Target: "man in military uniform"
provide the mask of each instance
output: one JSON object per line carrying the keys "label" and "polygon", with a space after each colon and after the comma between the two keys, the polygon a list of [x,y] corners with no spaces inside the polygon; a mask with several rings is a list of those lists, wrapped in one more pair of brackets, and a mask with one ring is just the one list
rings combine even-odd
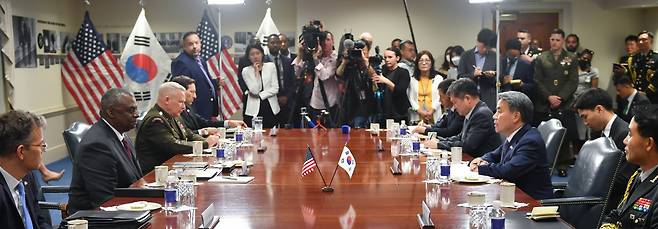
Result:
{"label": "man in military uniform", "polygon": [[219,139],[216,135],[211,135],[205,139],[201,136],[192,132],[189,128],[185,127],[180,119],[180,115],[185,107],[185,88],[177,83],[173,82],[166,82],[159,87],[157,103],[149,111],[146,115],[137,133],[136,146],[137,154],[144,174],[150,172],[156,166],[161,164],[170,158],[177,154],[191,153],[192,149],[193,141],[203,141],[203,147],[206,148],[216,145]]}
{"label": "man in military uniform", "polygon": [[654,77],[654,73],[658,67],[658,54],[651,49],[653,42],[653,35],[651,32],[643,31],[638,34],[638,40],[639,52],[633,56],[633,66],[637,76],[632,79],[633,85],[637,90],[645,93],[652,103],[658,103],[658,78]]}
{"label": "man in military uniform", "polygon": [[639,165],[640,169],[635,172],[631,177],[626,188],[623,198],[618,207],[610,212],[607,217],[603,220],[601,228],[609,229],[616,228],[658,228],[658,204],[653,201],[658,201],[658,164],[658,145],[656,141],[658,138],[658,105],[653,104],[639,107],[636,110],[636,114],[629,125],[630,130],[628,135],[624,141],[626,153],[626,159],[631,163]]}
{"label": "man in military uniform", "polygon": [[[567,137],[565,142],[569,142],[570,130],[575,130],[575,115],[570,107],[574,99],[573,95],[576,90],[578,81],[577,70],[577,59],[575,55],[568,52],[564,49],[564,32],[560,29],[554,29],[551,34],[550,39],[550,43],[551,49],[542,53],[535,61],[534,66],[534,75],[537,91],[535,105],[535,122],[533,126],[537,126],[540,122],[553,118],[559,119],[568,130]],[[566,168],[570,163],[572,158],[569,147],[561,147],[558,157],[558,167],[560,176],[566,176]]]}
{"label": "man in military uniform", "polygon": [[213,135],[217,133],[217,127],[235,127],[239,126],[243,127],[247,127],[243,121],[239,120],[209,120],[202,117],[191,108],[193,102],[196,98],[196,91],[195,80],[187,76],[181,76],[183,75],[172,78],[171,80],[186,88],[185,95],[186,95],[185,102],[186,107],[181,114],[180,119],[186,127],[203,136],[209,135]]}

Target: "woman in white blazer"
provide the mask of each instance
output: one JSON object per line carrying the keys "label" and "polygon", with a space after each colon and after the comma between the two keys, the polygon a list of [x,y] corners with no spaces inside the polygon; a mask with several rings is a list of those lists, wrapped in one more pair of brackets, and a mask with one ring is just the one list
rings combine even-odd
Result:
{"label": "woman in white blazer", "polygon": [[259,116],[263,118],[263,128],[271,128],[278,124],[276,116],[280,110],[277,98],[277,94],[279,89],[276,70],[274,63],[264,63],[264,51],[260,44],[248,46],[245,53],[252,65],[245,67],[242,71],[242,75],[248,90],[245,91],[246,103],[245,114],[243,120],[248,125],[252,125],[252,118]]}
{"label": "woman in white blazer", "polygon": [[438,120],[442,112],[440,108],[440,103],[439,99],[438,86],[443,79],[435,69],[435,62],[431,52],[424,50],[419,53],[415,63],[416,67],[414,75],[410,79],[409,87],[408,87],[407,92],[410,104],[411,105],[409,114],[410,122],[415,123],[422,120],[425,124],[432,124]]}

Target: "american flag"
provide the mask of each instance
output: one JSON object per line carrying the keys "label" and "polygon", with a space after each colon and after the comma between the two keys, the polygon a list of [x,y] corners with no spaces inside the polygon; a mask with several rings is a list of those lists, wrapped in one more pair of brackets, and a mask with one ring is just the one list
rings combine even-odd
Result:
{"label": "american flag", "polygon": [[123,73],[116,59],[112,56],[111,51],[106,48],[101,36],[97,31],[90,20],[89,13],[86,11],[83,23],[75,39],[72,44],[72,52],[68,53],[65,60],[62,65],[61,76],[64,83],[67,89],[72,95],[78,106],[89,123],[93,123],[99,120],[100,101],[103,94],[109,89],[123,87]]}
{"label": "american flag", "polygon": [[[242,103],[241,90],[238,81],[237,68],[232,58],[225,47],[221,47],[221,53],[219,46],[219,35],[210,19],[207,10],[197,28],[197,32],[200,37],[202,46],[201,54],[201,58],[205,60],[208,66],[210,75],[214,79],[218,79],[221,75],[225,75],[225,85],[221,87],[220,100],[221,114],[225,120],[233,115],[237,110],[241,109]],[[221,63],[221,69],[220,67],[218,63]]]}
{"label": "american flag", "polygon": [[314,169],[317,165],[315,160],[311,152],[310,148],[307,147],[305,158],[305,161],[303,165],[301,173],[301,177],[303,177],[308,174],[314,171]]}

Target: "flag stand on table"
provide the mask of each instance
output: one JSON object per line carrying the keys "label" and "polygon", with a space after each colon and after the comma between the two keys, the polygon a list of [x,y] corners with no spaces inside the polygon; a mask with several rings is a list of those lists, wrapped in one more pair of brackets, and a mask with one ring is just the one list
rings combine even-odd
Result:
{"label": "flag stand on table", "polygon": [[[327,186],[326,182],[316,161],[309,145],[307,145],[306,156],[305,161],[302,168],[301,176],[303,177],[308,174],[312,172],[315,167],[317,167],[320,175],[322,179],[324,185],[325,186],[321,189],[326,192],[331,192],[334,189],[328,186]],[[325,189],[329,190],[330,189],[331,191],[325,191]]]}

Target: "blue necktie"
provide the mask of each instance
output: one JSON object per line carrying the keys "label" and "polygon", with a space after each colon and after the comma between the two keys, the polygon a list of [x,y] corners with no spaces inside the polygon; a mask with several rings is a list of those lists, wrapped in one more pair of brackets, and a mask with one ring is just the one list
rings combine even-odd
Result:
{"label": "blue necktie", "polygon": [[196,61],[199,67],[204,74],[206,80],[209,85],[212,96],[211,98],[213,102],[217,94],[215,94],[215,89],[209,76],[204,67],[200,58],[195,58]]}
{"label": "blue necktie", "polygon": [[505,153],[506,154],[510,146],[510,142],[506,140],[503,145],[501,149],[501,157],[500,164],[501,162],[502,164],[505,157]]}
{"label": "blue necktie", "polygon": [[33,227],[31,217],[25,201],[25,193],[24,186],[22,182],[19,182],[18,186],[17,187],[19,194],[20,202],[20,206],[22,213],[22,219],[26,229],[33,229]]}

